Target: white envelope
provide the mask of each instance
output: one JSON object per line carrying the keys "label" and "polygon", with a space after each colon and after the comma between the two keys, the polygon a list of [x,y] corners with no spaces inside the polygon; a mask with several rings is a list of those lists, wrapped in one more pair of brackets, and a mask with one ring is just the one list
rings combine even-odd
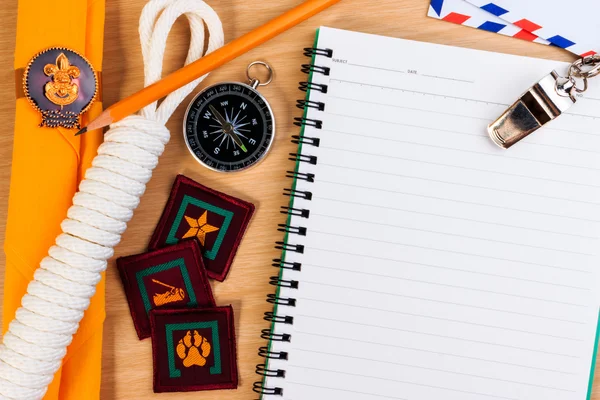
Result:
{"label": "white envelope", "polygon": [[600,52],[600,23],[598,17],[600,13],[600,0],[572,0],[568,2],[560,0],[492,0],[466,0],[474,5],[506,21],[520,26],[560,47],[582,56]]}

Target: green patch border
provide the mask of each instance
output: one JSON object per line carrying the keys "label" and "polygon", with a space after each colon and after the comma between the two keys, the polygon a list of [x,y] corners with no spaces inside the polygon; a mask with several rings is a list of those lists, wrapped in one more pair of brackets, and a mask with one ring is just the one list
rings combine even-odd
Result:
{"label": "green patch border", "polygon": [[221,246],[225,236],[233,218],[234,213],[192,197],[188,195],[184,195],[184,196],[166,241],[167,244],[173,244],[178,243],[179,239],[175,235],[183,219],[187,206],[191,204],[222,216],[226,219],[225,220],[219,230],[217,238],[210,251],[207,249],[203,252],[205,257],[211,260],[215,259]]}
{"label": "green patch border", "polygon": [[173,331],[192,330],[203,329],[210,328],[212,333],[212,344],[211,344],[214,357],[214,365],[210,367],[210,375],[217,375],[222,373],[222,369],[220,347],[218,325],[218,321],[214,320],[212,321],[198,322],[167,324],[165,326],[168,357],[169,374],[170,378],[177,378],[181,377],[181,371],[175,367],[175,353],[173,339]]}
{"label": "green patch border", "polygon": [[177,267],[179,268],[190,300],[187,304],[188,307],[192,307],[197,306],[197,301],[193,287],[183,258],[179,258],[162,264],[147,268],[136,273],[136,279],[138,286],[144,305],[147,315],[152,308],[152,305],[148,293],[143,281],[144,277],[168,270]]}

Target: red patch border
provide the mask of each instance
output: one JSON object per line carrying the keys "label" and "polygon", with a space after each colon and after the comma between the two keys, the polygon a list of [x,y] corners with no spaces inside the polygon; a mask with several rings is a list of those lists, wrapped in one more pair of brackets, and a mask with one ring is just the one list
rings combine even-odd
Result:
{"label": "red patch border", "polygon": [[218,274],[207,269],[208,276],[220,282],[224,281],[230,269],[242,239],[247,229],[255,210],[254,204],[234,197],[207,187],[179,173],[176,178],[171,190],[167,204],[159,220],[159,222],[150,240],[149,249],[155,249],[160,247],[159,240],[165,229],[168,218],[175,205],[175,195],[182,185],[188,185],[217,197],[228,203],[232,203],[246,210],[247,210],[238,233],[231,248],[229,256],[221,273]]}
{"label": "red patch border", "polygon": [[[116,260],[117,266],[125,292],[130,311],[135,329],[139,339],[142,340],[151,337],[151,333],[148,334],[142,331],[137,322],[140,317],[135,310],[135,304],[133,299],[129,293],[129,287],[131,283],[125,270],[128,265],[134,264],[139,261],[154,257],[160,254],[180,251],[187,248],[191,249],[197,261],[196,267],[203,281],[203,287],[207,293],[212,304],[216,305],[210,284],[209,284],[207,272],[203,265],[202,254],[200,246],[196,241],[190,240],[185,240],[173,245],[159,249],[146,252],[134,255],[120,257]],[[152,309],[148,317],[152,314]]]}
{"label": "red patch border", "polygon": [[[152,336],[153,379],[153,389],[155,393],[172,392],[183,392],[226,389],[237,389],[239,384],[237,361],[237,349],[234,320],[234,315],[232,305],[209,308],[177,309],[153,309],[150,313],[150,321]],[[231,375],[231,382],[215,384],[206,384],[186,386],[176,386],[172,385],[166,386],[160,384],[160,380],[157,360],[158,348],[157,350],[158,343],[155,339],[156,321],[155,319],[157,315],[192,314],[204,313],[205,312],[214,312],[226,314],[228,332],[230,339],[230,365],[232,366]]]}

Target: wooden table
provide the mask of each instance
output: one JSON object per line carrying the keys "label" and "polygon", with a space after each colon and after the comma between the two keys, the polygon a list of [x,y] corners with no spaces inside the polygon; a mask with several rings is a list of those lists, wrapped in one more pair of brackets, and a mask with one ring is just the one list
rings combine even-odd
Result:
{"label": "wooden table", "polygon": [[[566,51],[438,21],[426,17],[429,0],[344,0],[337,5],[215,71],[205,80],[207,84],[225,80],[245,80],[245,66],[253,60],[264,60],[271,64],[276,72],[275,82],[261,90],[271,103],[277,122],[277,136],[271,153],[260,166],[249,171],[231,175],[218,174],[199,166],[186,149],[181,132],[184,107],[180,107],[168,124],[173,136],[121,243],[116,250],[116,257],[144,251],[166,201],[171,184],[178,173],[182,173],[208,186],[256,203],[257,211],[226,281],[213,284],[217,305],[232,304],[235,310],[240,386],[238,390],[196,393],[178,393],[155,395],[152,391],[152,364],[150,340],[139,341],[135,333],[121,284],[113,261],[109,265],[107,276],[107,316],[105,325],[101,400],[158,398],[165,399],[249,399],[257,397],[252,393],[252,383],[258,379],[253,370],[260,361],[256,349],[266,343],[258,335],[269,324],[261,317],[271,306],[265,302],[265,295],[274,291],[267,278],[277,272],[271,265],[271,260],[279,255],[272,244],[282,236],[275,228],[285,220],[278,208],[287,202],[281,195],[282,189],[290,184],[284,173],[293,166],[287,157],[295,148],[289,137],[299,131],[291,122],[300,113],[294,106],[298,96],[297,83],[307,78],[300,70],[300,64],[307,60],[302,54],[302,48],[312,44],[316,27],[323,25],[396,37],[522,55],[527,55],[569,61],[573,59]],[[138,34],[138,18],[146,0],[106,0],[106,27],[103,76],[105,105],[109,105],[141,88],[143,83],[143,69]],[[0,90],[3,96],[0,102],[0,118],[4,127],[0,136],[0,241],[4,238],[9,187],[14,109],[14,77],[12,64],[15,35],[17,0],[4,0],[0,12]],[[243,34],[298,4],[301,0],[208,0],[222,19],[227,42]],[[189,30],[186,21],[180,20],[171,33],[165,63],[166,72],[170,72],[182,65],[188,45]],[[600,400],[600,393],[592,397]],[[5,265],[0,254],[0,265]]]}

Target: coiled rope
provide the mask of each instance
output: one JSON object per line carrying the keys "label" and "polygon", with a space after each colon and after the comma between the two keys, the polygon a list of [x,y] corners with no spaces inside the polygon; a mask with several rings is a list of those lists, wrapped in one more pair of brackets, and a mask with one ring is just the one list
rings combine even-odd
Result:
{"label": "coiled rope", "polygon": [[[171,136],[165,124],[177,107],[205,76],[204,76],[167,96],[158,108],[156,102],[144,108],[139,115],[128,117],[112,125],[105,138],[73,199],[73,204],[61,225],[62,231],[36,271],[19,308],[0,346],[0,399],[23,400],[41,399],[59,368],[93,294],[107,263],[127,226],[164,149]],[[199,0],[150,0],[143,10],[139,28],[145,71],[145,86],[151,85],[161,78],[163,60],[168,33],[177,18],[185,14],[191,27],[191,41],[186,64],[199,58],[204,54],[205,23],[210,34],[206,53],[221,47],[225,41],[220,19],[211,7]]]}

